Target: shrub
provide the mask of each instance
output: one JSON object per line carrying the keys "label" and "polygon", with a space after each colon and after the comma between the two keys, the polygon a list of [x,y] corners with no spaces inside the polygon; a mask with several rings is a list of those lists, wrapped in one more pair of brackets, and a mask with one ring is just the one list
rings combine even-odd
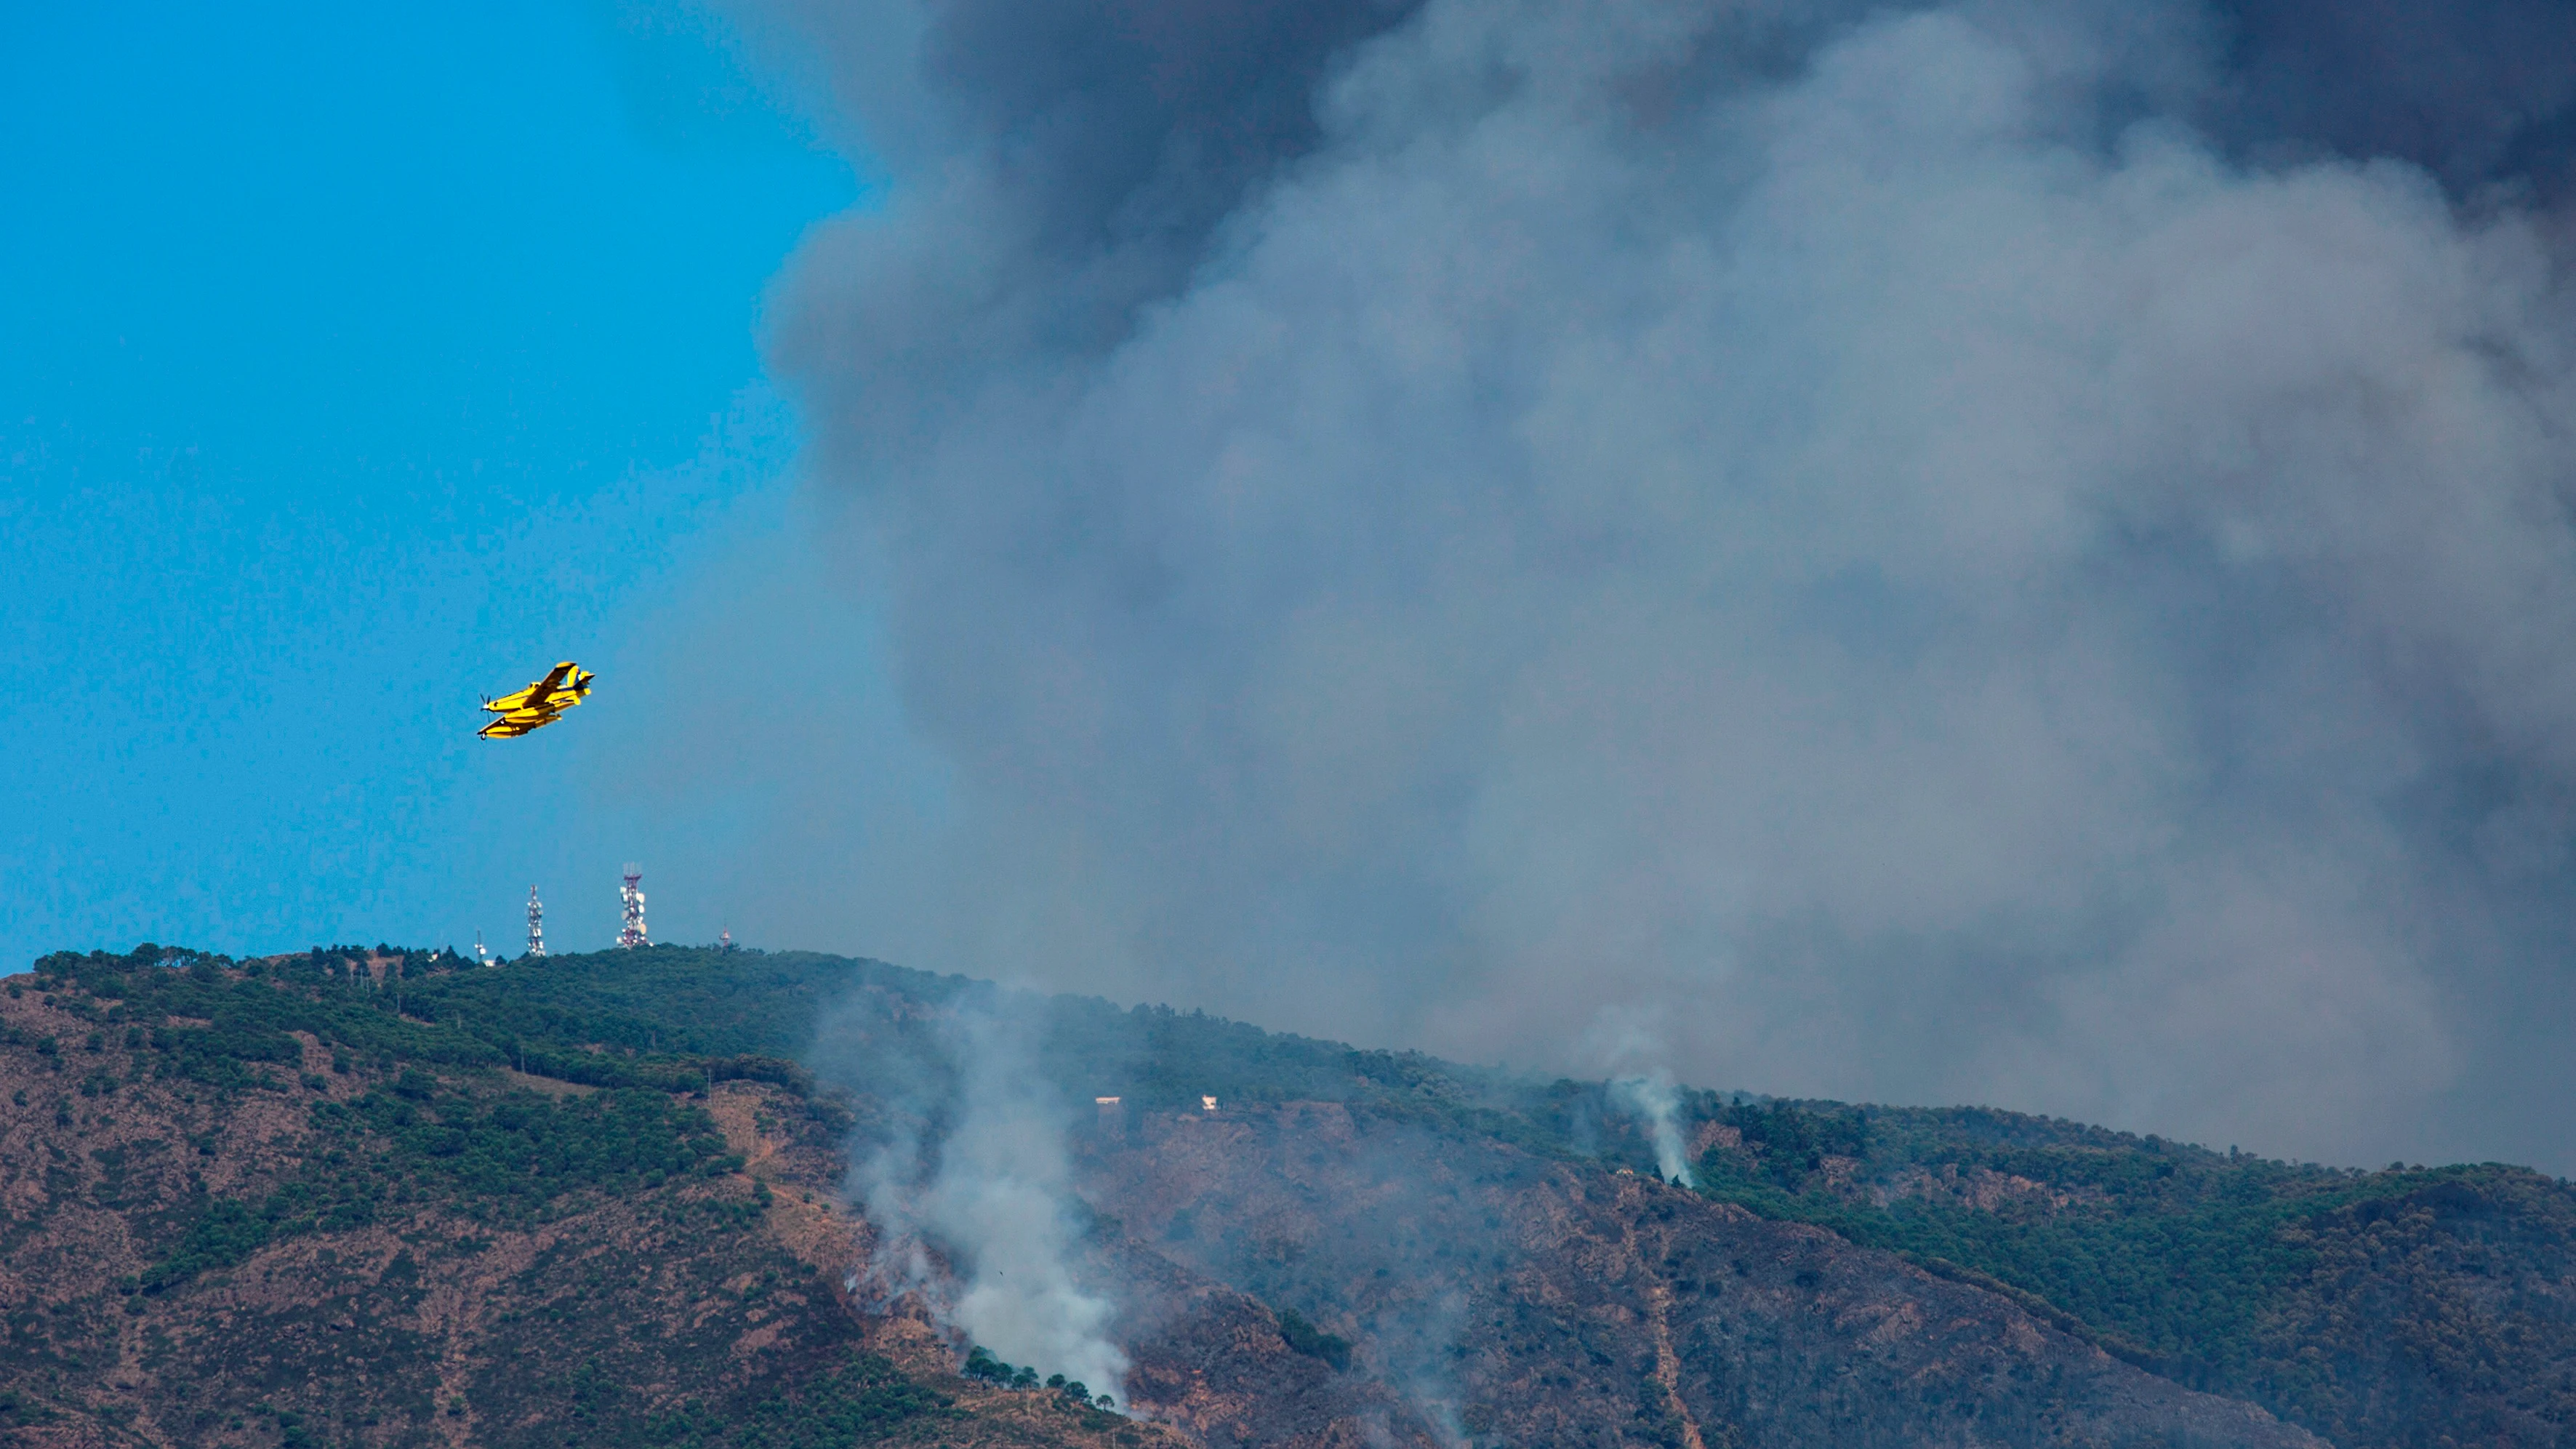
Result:
{"label": "shrub", "polygon": [[1321,1360],[1337,1371],[1348,1370],[1351,1345],[1347,1340],[1319,1329],[1293,1308],[1278,1313],[1280,1332],[1289,1347],[1301,1354]]}

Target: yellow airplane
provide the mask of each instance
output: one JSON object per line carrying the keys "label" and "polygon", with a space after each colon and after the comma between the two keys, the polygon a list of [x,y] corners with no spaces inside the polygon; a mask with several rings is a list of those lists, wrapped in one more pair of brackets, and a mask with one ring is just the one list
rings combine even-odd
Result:
{"label": "yellow airplane", "polygon": [[499,699],[485,699],[482,709],[499,716],[477,732],[482,738],[516,738],[559,720],[563,711],[583,702],[596,676],[568,660],[555,666],[544,678]]}

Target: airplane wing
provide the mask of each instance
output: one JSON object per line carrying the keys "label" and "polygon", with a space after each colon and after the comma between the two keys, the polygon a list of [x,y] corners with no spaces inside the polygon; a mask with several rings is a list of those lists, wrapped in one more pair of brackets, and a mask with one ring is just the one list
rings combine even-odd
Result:
{"label": "airplane wing", "polygon": [[528,705],[535,707],[554,707],[556,694],[562,687],[567,676],[578,668],[570,661],[558,664],[541,679],[530,687]]}

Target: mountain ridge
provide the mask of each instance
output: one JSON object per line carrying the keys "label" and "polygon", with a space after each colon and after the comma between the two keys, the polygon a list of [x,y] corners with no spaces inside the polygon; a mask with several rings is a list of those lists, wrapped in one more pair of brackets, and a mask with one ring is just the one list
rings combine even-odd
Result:
{"label": "mountain ridge", "polygon": [[[1987,1109],[1904,1109],[1681,1092],[1698,1192],[1661,1185],[1645,1127],[1595,1083],[1548,1081],[1275,1033],[1202,1015],[1029,994],[847,957],[653,948],[477,968],[448,954],[348,948],[247,962],[157,948],[48,957],[1,1000],[11,1097],[0,1162],[11,1266],[0,1425],[26,1443],[310,1443],[314,1399],[276,1418],[284,1386],[207,1411],[156,1398],[144,1361],[184,1364],[206,1321],[270,1321],[290,1348],[325,1301],[368,1302],[381,1364],[415,1362],[329,1421],[347,1443],[549,1443],[615,1422],[625,1442],[796,1442],[798,1413],[897,1442],[1077,1442],[1322,1443],[1361,1430],[1426,1443],[1566,1443],[1579,1402],[1600,1442],[1941,1442],[1981,1423],[2110,1444],[2165,1433],[2243,1443],[2550,1442],[2571,1411],[2568,1187],[2496,1165],[2368,1174],[2283,1164]],[[1082,1271],[1129,1287],[1136,1388],[1161,1427],[1001,1389],[960,1374],[962,1346],[926,1300],[861,1302],[844,1286],[883,1244],[847,1188],[851,1162],[925,1118],[959,1068],[931,1047],[956,1013],[999,1003],[1035,1013],[1026,1069],[1062,1098],[1119,1097],[1114,1114],[1068,1115],[1073,1179],[1089,1212]],[[1400,1194],[1387,1221],[1418,1221],[1423,1257],[1375,1266],[1347,1239],[1376,1229],[1310,1205],[1364,1199],[1380,1165],[1393,1183],[1448,1183],[1483,1212]],[[1902,1373],[1829,1409],[1783,1407],[1783,1379],[1830,1371],[1855,1383],[1917,1351],[1968,1415],[1903,1400]],[[549,1252],[568,1262],[627,1261],[659,1288],[611,1294],[659,1337],[599,1337],[572,1308],[597,1265],[558,1282]],[[43,1282],[16,1262],[67,1231],[100,1268]],[[1591,1257],[1634,1294],[1607,1298],[1546,1268],[1562,1256]],[[1716,1278],[1638,1242],[1734,1245]],[[1178,1162],[1225,1189],[1186,1199],[1147,1190]],[[1448,1285],[1444,1309],[1379,1288],[1378,1270]],[[283,1370],[198,1365],[215,1398]],[[1883,1339],[1838,1337],[1836,1314],[1914,1325]],[[1530,1337],[1552,1313],[1598,1340]],[[1438,1254],[1491,1239],[1472,1273]],[[1344,1343],[1346,1370],[1295,1346]],[[279,1276],[338,1294],[277,1297]],[[1438,1351],[1408,1346],[1446,1312]],[[2015,1373],[2076,1385],[2036,1396]],[[1999,1342],[2021,1355],[1970,1371]]]}

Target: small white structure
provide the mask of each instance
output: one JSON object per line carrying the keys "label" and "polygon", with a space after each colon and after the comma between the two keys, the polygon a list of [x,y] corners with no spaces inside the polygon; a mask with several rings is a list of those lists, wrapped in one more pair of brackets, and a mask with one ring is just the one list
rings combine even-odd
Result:
{"label": "small white structure", "polygon": [[1202,1095],[1201,1100],[1203,1111],[1212,1113],[1218,1110],[1218,1098],[1212,1095]]}

